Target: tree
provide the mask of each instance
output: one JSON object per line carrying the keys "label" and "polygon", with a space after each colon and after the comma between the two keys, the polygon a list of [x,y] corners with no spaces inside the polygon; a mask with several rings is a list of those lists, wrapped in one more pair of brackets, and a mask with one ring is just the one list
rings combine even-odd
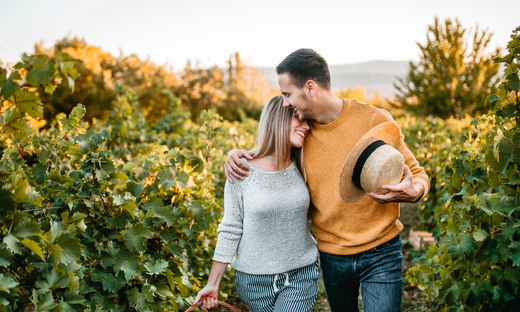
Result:
{"label": "tree", "polygon": [[222,70],[216,66],[209,68],[201,68],[196,65],[194,67],[189,60],[185,67],[181,76],[181,83],[177,91],[178,96],[184,105],[186,105],[192,114],[194,120],[202,110],[214,108],[223,117],[228,120],[236,120],[240,119],[241,112],[247,116],[255,118],[259,118],[263,106],[268,100],[268,99],[276,94],[274,88],[267,83],[264,77],[258,68],[244,63],[240,58],[239,54],[235,53],[234,57],[230,57],[226,76]]}
{"label": "tree", "polygon": [[226,87],[226,97],[221,106],[216,111],[225,118],[231,120],[235,120],[239,119],[240,109],[248,116],[258,119],[259,118],[264,104],[273,96],[277,94],[271,86],[267,84],[264,77],[261,73],[258,68],[247,64],[240,58],[239,53],[235,53],[228,61],[228,73]]}
{"label": "tree", "polygon": [[148,60],[142,61],[135,55],[114,57],[109,53],[105,52],[99,47],[88,45],[85,40],[76,37],[72,38],[67,37],[56,42],[54,48],[46,49],[36,43],[34,53],[30,55],[23,55],[24,60],[35,59],[39,54],[52,58],[54,50],[65,52],[74,58],[82,62],[75,66],[80,75],[75,84],[73,93],[68,92],[66,84],[58,85],[57,90],[51,95],[40,92],[41,98],[45,105],[44,118],[48,121],[52,120],[57,113],[64,112],[69,112],[80,102],[87,107],[87,119],[97,118],[101,119],[112,106],[112,102],[116,100],[117,94],[113,83],[121,83],[133,88],[136,92],[140,104],[145,110],[146,116],[153,120],[161,116],[167,110],[170,100],[161,90],[168,89],[173,92],[177,89],[179,83],[176,74],[164,66],[159,66]]}
{"label": "tree", "polygon": [[474,115],[485,112],[485,99],[487,95],[495,92],[499,81],[497,64],[493,62],[493,58],[499,54],[498,48],[492,57],[486,50],[493,35],[486,30],[480,31],[477,25],[470,47],[467,38],[470,34],[462,26],[457,19],[453,22],[449,19],[445,20],[444,25],[436,18],[433,26],[429,26],[427,34],[427,43],[423,45],[417,43],[421,51],[420,60],[417,64],[410,62],[410,69],[408,75],[404,78],[398,78],[398,83],[393,84],[400,93],[392,104],[419,115],[432,115],[444,118],[451,116],[462,117],[466,114]]}
{"label": "tree", "polygon": [[217,65],[207,69],[201,68],[196,64],[194,67],[189,59],[181,75],[181,82],[177,93],[180,100],[188,109],[191,113],[192,118],[194,119],[199,115],[202,110],[216,108],[223,99],[224,75]]}

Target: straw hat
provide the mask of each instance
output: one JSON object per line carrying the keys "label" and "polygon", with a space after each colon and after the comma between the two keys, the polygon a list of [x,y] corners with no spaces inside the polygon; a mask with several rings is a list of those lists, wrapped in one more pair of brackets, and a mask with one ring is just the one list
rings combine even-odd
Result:
{"label": "straw hat", "polygon": [[402,136],[399,127],[394,122],[385,122],[373,128],[358,141],[349,154],[343,166],[339,182],[339,189],[341,197],[346,203],[353,203],[358,201],[365,197],[369,192],[373,192],[377,194],[386,194],[388,191],[382,189],[382,185],[396,185],[401,181],[404,169],[404,158],[401,153],[397,151],[400,145]]}

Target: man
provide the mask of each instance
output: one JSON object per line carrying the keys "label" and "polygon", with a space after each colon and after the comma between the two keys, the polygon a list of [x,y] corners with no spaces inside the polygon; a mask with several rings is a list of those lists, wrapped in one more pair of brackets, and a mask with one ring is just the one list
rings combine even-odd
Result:
{"label": "man", "polygon": [[[402,257],[399,234],[403,227],[399,220],[399,202],[417,202],[427,194],[430,185],[428,177],[413,155],[402,141],[398,150],[405,157],[404,179],[395,186],[382,186],[388,193],[384,195],[371,194],[358,202],[349,205],[341,199],[338,183],[342,167],[350,151],[362,136],[375,126],[385,122],[395,122],[387,111],[353,100],[337,98],[331,90],[330,75],[326,61],[312,49],[299,49],[288,56],[276,67],[280,89],[284,97],[284,106],[294,109],[300,120],[312,120],[311,130],[304,142],[305,169],[312,202],[316,209],[312,212],[312,221],[320,252],[320,260],[328,301],[333,312],[358,311],[359,288],[361,284],[364,312],[400,311],[402,287]],[[240,161],[240,157],[251,157],[243,149],[230,152],[226,167],[226,176],[233,175],[238,178],[247,174],[248,167]]]}

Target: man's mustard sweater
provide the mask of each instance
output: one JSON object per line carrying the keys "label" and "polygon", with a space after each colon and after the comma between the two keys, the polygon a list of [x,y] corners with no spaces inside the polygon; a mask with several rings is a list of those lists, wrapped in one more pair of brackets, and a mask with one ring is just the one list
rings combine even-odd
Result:
{"label": "man's mustard sweater", "polygon": [[[339,191],[339,180],[342,167],[350,151],[362,136],[377,125],[386,122],[395,122],[391,115],[386,111],[355,100],[344,99],[344,105],[342,111],[336,120],[326,125],[313,124],[304,144],[305,166],[312,202],[316,208],[312,214],[312,221],[318,243],[319,250],[330,254],[345,255],[355,254],[368,250],[388,241],[398,235],[403,228],[402,223],[398,220],[400,213],[399,203],[380,204],[374,201],[367,196],[356,203],[348,204],[341,199]],[[421,183],[424,187],[424,196],[428,193],[430,185],[428,176],[407,147],[402,142],[398,151],[403,154],[405,161],[413,175],[413,181]]]}

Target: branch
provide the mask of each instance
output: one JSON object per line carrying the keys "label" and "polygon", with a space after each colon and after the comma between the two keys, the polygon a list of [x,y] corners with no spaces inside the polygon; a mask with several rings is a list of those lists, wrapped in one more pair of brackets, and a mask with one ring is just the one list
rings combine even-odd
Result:
{"label": "branch", "polygon": [[17,104],[14,104],[12,105],[2,112],[0,110],[0,114],[3,114]]}
{"label": "branch", "polygon": [[508,142],[515,147],[515,148],[520,149],[520,147],[517,146],[511,141],[506,137],[504,136],[503,138]]}

